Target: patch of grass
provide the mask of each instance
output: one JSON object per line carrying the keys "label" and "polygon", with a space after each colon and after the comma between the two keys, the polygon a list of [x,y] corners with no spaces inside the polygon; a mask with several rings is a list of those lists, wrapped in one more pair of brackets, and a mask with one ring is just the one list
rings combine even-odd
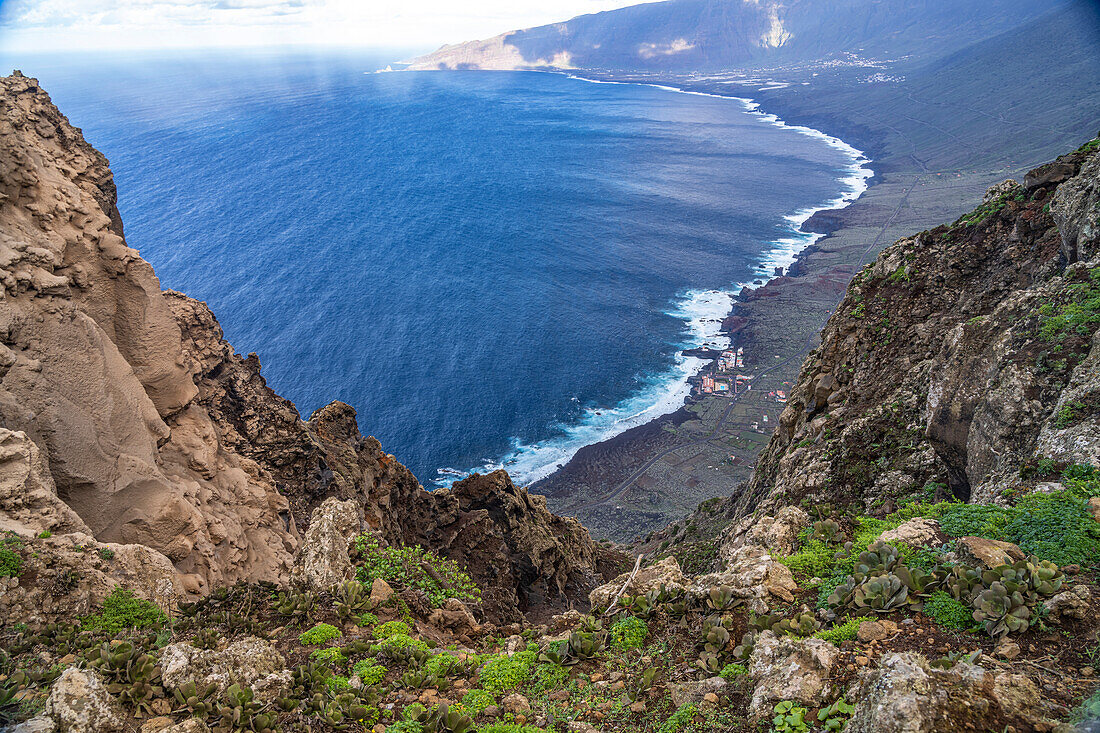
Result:
{"label": "patch of grass", "polygon": [[462,697],[461,704],[464,714],[475,717],[487,708],[496,704],[494,696],[488,691],[481,689],[471,689]]}
{"label": "patch of grass", "polygon": [[690,724],[696,713],[696,708],[694,704],[689,703],[678,708],[658,729],[658,733],[677,733]]}
{"label": "patch of grass", "polygon": [[1060,342],[1071,334],[1089,337],[1100,322],[1100,267],[1089,270],[1087,280],[1069,284],[1064,291],[1054,302],[1046,303],[1039,308],[1040,321],[1039,328],[1039,337],[1048,342]]}
{"label": "patch of grass", "polygon": [[102,631],[111,634],[116,634],[126,630],[160,629],[168,622],[167,614],[154,603],[137,597],[129,590],[118,586],[105,598],[102,609],[99,613],[82,619],[82,626],[85,630]]}
{"label": "patch of grass", "polygon": [[719,674],[719,676],[728,682],[732,682],[736,677],[747,675],[748,671],[743,665],[736,663],[732,663],[725,665]]}
{"label": "patch of grass", "polygon": [[299,640],[301,644],[312,646],[318,646],[329,642],[342,636],[342,632],[334,626],[326,623],[318,623],[313,627],[299,635]]}
{"label": "patch of grass", "polygon": [[362,534],[353,544],[358,566],[357,579],[370,585],[376,578],[381,578],[389,583],[421,590],[434,607],[440,607],[449,598],[475,602],[480,601],[481,591],[466,572],[455,562],[441,558],[430,551],[417,546],[382,547],[376,538]]}
{"label": "patch of grass", "polygon": [[945,511],[940,520],[941,529],[947,534],[955,537],[970,536],[978,536],[993,539],[999,539],[1003,536],[1005,527],[1011,520],[1011,510],[999,506],[975,504],[959,504]]}
{"label": "patch of grass", "polygon": [[718,543],[713,541],[690,543],[679,548],[673,553],[685,574],[692,576],[706,574],[712,570],[718,555]]}
{"label": "patch of grass", "polygon": [[941,527],[947,534],[957,537],[969,535],[1010,542],[1019,546],[1023,552],[1060,565],[1090,562],[1100,558],[1100,525],[1093,520],[1087,509],[1088,492],[1094,491],[1092,478],[1071,483],[1071,489],[1047,494],[1033,493],[1021,498],[1014,507],[1002,507],[991,505],[956,505],[945,511],[940,521]]}
{"label": "patch of grass", "polygon": [[370,686],[380,684],[383,682],[387,671],[385,667],[369,659],[364,659],[356,662],[352,669],[352,673],[360,678],[364,686]]}
{"label": "patch of grass", "polygon": [[411,634],[411,629],[409,625],[402,621],[390,621],[376,626],[372,632],[373,636],[377,639],[386,639],[398,635],[405,635],[407,636]]}
{"label": "patch of grass", "polygon": [[802,542],[798,552],[788,556],[778,558],[778,561],[787,566],[794,575],[805,577],[827,577],[835,572],[837,561],[834,557],[838,549],[836,546],[830,545],[820,540],[808,539]]}
{"label": "patch of grass", "polygon": [[957,600],[949,594],[943,591],[935,591],[924,605],[923,612],[943,628],[965,630],[975,626],[970,607]]}
{"label": "patch of grass", "polygon": [[386,727],[385,733],[423,733],[423,726],[419,722],[406,720],[402,720],[393,723]]}
{"label": "patch of grass", "polygon": [[410,648],[425,651],[429,649],[428,645],[419,639],[415,639],[406,634],[395,634],[388,637],[376,644],[371,645],[370,650],[371,654],[383,653],[390,655]]}
{"label": "patch of grass", "polygon": [[343,654],[341,647],[330,647],[323,649],[317,649],[312,651],[310,656],[317,661],[332,665],[341,667],[347,662],[347,658]]}
{"label": "patch of grass", "polygon": [[23,544],[19,537],[13,534],[9,534],[0,541],[0,577],[17,577],[21,574],[24,561],[19,550],[22,548]]}
{"label": "patch of grass", "polygon": [[554,663],[540,663],[534,668],[532,689],[536,694],[564,688],[569,678],[569,672],[567,668]]}
{"label": "patch of grass", "polygon": [[640,648],[644,645],[648,632],[646,624],[642,621],[632,616],[628,616],[614,623],[610,628],[611,648],[623,651]]}
{"label": "patch of grass", "polygon": [[536,652],[524,651],[516,653],[510,657],[506,655],[491,655],[480,670],[478,676],[482,687],[491,692],[498,694],[517,688],[529,681],[536,658]]}
{"label": "patch of grass", "polygon": [[843,623],[836,625],[832,628],[817,632],[812,636],[837,644],[844,641],[857,639],[858,630],[861,624],[868,619],[858,618],[846,618]]}

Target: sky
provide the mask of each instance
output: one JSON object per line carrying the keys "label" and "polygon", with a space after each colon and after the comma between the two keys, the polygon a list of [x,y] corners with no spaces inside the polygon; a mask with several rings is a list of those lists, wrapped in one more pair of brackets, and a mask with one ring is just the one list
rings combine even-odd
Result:
{"label": "sky", "polygon": [[251,0],[0,0],[0,50],[11,52],[65,50],[277,45],[291,44],[433,49],[443,44],[490,37],[506,31],[569,19],[573,16],[637,4],[643,0],[500,0]]}

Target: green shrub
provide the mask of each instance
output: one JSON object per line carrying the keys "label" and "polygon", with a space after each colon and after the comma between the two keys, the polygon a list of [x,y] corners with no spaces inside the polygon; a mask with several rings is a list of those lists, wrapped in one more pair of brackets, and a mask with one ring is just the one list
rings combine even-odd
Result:
{"label": "green shrub", "polygon": [[694,704],[689,703],[678,708],[658,729],[658,733],[678,733],[686,726],[691,723],[696,712],[696,708]]}
{"label": "green shrub", "polygon": [[838,624],[831,628],[820,631],[814,634],[815,637],[834,643],[838,644],[843,641],[854,640],[857,636],[859,627],[867,618],[846,618],[843,623]]}
{"label": "green shrub", "polygon": [[317,661],[335,666],[343,666],[347,660],[340,647],[330,647],[323,649],[317,649],[312,651],[310,656]]}
{"label": "green shrub", "polygon": [[837,562],[834,558],[838,548],[819,540],[808,540],[802,543],[799,552],[785,557],[778,558],[780,562],[787,566],[794,575],[805,577],[824,577],[833,573]]}
{"label": "green shrub", "polygon": [[326,685],[332,694],[338,694],[350,690],[350,686],[348,678],[337,675],[332,675],[326,679]]}
{"label": "green shrub", "polygon": [[99,555],[102,560],[108,561],[114,558],[115,554],[114,550],[110,548],[106,547],[102,547],[97,550],[97,554]]}
{"label": "green shrub", "polygon": [[975,625],[970,608],[944,591],[935,591],[924,605],[923,612],[943,628],[966,630]]}
{"label": "green shrub", "polygon": [[315,626],[299,635],[299,640],[301,644],[312,646],[318,646],[329,642],[342,636],[341,631],[334,626],[326,623],[318,623]]}
{"label": "green shrub", "polygon": [[479,670],[479,679],[482,687],[492,692],[499,694],[520,686],[529,680],[536,658],[536,653],[528,651],[514,653],[511,657],[504,655],[492,655]]}
{"label": "green shrub", "polygon": [[354,618],[359,627],[366,628],[374,626],[378,624],[378,620],[376,615],[369,612],[365,612]]}
{"label": "green shrub", "polygon": [[898,549],[899,554],[902,564],[911,569],[918,569],[929,571],[938,563],[938,555],[936,550],[924,547],[913,547],[905,543],[899,542],[888,543]]}
{"label": "green shrub", "polygon": [[1011,510],[999,506],[976,504],[958,504],[946,510],[940,520],[941,529],[947,534],[954,537],[975,536],[997,539],[1004,534],[1004,528],[1011,519]]}
{"label": "green shrub", "polygon": [[131,590],[118,586],[105,599],[100,613],[84,618],[81,624],[85,630],[102,631],[112,635],[131,629],[159,629],[167,623],[167,616],[156,604],[136,597]]}
{"label": "green shrub", "polygon": [[612,648],[625,651],[640,648],[644,645],[648,632],[646,624],[634,616],[628,616],[618,621],[612,625],[610,630]]}
{"label": "green shrub", "polygon": [[538,664],[534,670],[532,688],[534,692],[539,693],[560,689],[565,686],[569,678],[569,671],[564,667],[555,663],[547,662]]}
{"label": "green shrub", "polygon": [[1071,283],[1054,300],[1041,306],[1039,310],[1040,315],[1039,336],[1044,340],[1050,342],[1063,341],[1070,333],[1089,337],[1100,320],[1100,268],[1095,268],[1089,271],[1087,281]]}
{"label": "green shrub", "polygon": [[1015,507],[1017,514],[1004,528],[1004,539],[1018,545],[1023,552],[1054,562],[1059,565],[1087,563],[1100,558],[1100,524],[1093,520],[1085,502],[1067,492],[1058,492],[1050,494],[1032,494],[1025,497]]}
{"label": "green shrub", "polygon": [[423,733],[423,727],[421,723],[415,721],[401,720],[393,723],[386,727],[385,733]]}
{"label": "green shrub", "polygon": [[380,684],[383,682],[387,671],[385,667],[371,660],[365,659],[355,663],[352,670],[354,675],[359,677],[364,686],[370,686]]}
{"label": "green shrub", "polygon": [[18,577],[22,571],[23,559],[19,551],[22,546],[22,542],[15,534],[9,534],[0,543],[0,577]]}
{"label": "green shrub", "polygon": [[725,666],[718,675],[728,682],[732,682],[736,677],[746,675],[748,670],[743,665],[736,663],[730,663]]}
{"label": "green shrub", "polygon": [[466,572],[455,562],[441,558],[430,551],[417,546],[382,547],[376,538],[365,534],[356,539],[354,546],[358,564],[357,577],[361,582],[371,583],[378,577],[390,583],[421,590],[435,608],[441,606],[450,597],[466,601],[479,601],[482,593]]}
{"label": "green shrub", "polygon": [[372,632],[373,636],[377,639],[385,639],[397,635],[405,635],[407,636],[411,634],[411,629],[409,625],[401,621],[391,621],[376,626]]}
{"label": "green shrub", "polygon": [[462,697],[461,702],[465,714],[471,717],[476,717],[488,707],[495,705],[496,701],[494,697],[490,692],[480,689],[471,689]]}
{"label": "green shrub", "polygon": [[446,677],[454,674],[456,668],[461,666],[460,661],[452,654],[446,652],[442,652],[434,655],[424,662],[423,669],[427,674],[440,677]]}
{"label": "green shrub", "polygon": [[406,634],[395,634],[371,646],[370,650],[372,654],[376,654],[380,652],[388,653],[392,651],[402,650],[411,648],[426,651],[429,649],[428,645],[424,642],[418,639],[414,639]]}

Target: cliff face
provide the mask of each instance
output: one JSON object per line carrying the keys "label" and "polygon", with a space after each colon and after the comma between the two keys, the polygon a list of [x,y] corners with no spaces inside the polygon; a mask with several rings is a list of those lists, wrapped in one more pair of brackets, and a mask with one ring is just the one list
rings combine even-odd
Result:
{"label": "cliff face", "polygon": [[60,497],[100,540],[150,546],[173,560],[190,591],[239,578],[273,578],[288,567],[298,533],[286,520],[290,507],[258,465],[222,446],[210,414],[194,399],[199,393],[183,355],[180,330],[150,266],[125,244],[112,176],[105,160],[56,109],[34,80],[14,76],[3,80],[0,95],[0,240],[4,296],[0,304],[0,423],[10,430],[26,433],[42,450]]}
{"label": "cliff face", "polygon": [[165,555],[174,566],[180,591],[201,592],[238,580],[285,580],[310,513],[328,496],[356,501],[361,525],[393,543],[418,543],[468,564],[486,593],[486,610],[506,619],[531,605],[560,603],[584,595],[597,579],[601,562],[615,558],[598,548],[578,524],[554,516],[502,473],[470,480],[450,491],[429,493],[374,439],[361,436],[352,407],[334,402],[303,422],[293,405],[266,386],[256,355],[236,355],[206,304],[161,288],[149,264],[125,244],[112,176],[106,161],[56,109],[35,80],[16,75],[0,80],[0,373],[0,425],[5,440],[23,449],[7,451],[0,477],[0,527],[23,534],[81,532],[103,542],[140,545]]}
{"label": "cliff face", "polygon": [[857,504],[861,511],[887,511],[902,500],[934,495],[978,502],[993,502],[1041,459],[1095,464],[1100,456],[1100,335],[1100,155],[1097,140],[1030,173],[1022,186],[1009,181],[990,190],[982,206],[955,222],[895,243],[855,277],[823,333],[821,346],[808,357],[777,428],[745,490],[734,499],[734,516],[798,502]]}

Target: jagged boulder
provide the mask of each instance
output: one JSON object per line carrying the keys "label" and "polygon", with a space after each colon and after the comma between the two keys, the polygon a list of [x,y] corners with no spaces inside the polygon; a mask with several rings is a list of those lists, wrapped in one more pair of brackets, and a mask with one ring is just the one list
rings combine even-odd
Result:
{"label": "jagged boulder", "polygon": [[444,603],[443,607],[431,611],[428,618],[429,623],[440,629],[445,629],[457,634],[469,634],[477,632],[480,627],[475,617],[467,605],[457,598],[448,598]]}
{"label": "jagged boulder", "polygon": [[798,639],[767,630],[758,635],[752,653],[749,670],[755,686],[749,706],[749,713],[753,720],[761,721],[771,714],[775,704],[784,700],[790,700],[811,708],[820,706],[830,699],[832,688],[830,678],[837,664],[839,650],[832,643],[819,639]]}
{"label": "jagged boulder", "polygon": [[285,660],[272,643],[255,637],[249,637],[232,642],[223,650],[199,649],[187,643],[170,644],[161,651],[160,660],[163,684],[170,689],[192,681],[202,685],[215,684],[220,692],[235,684],[252,687],[259,700],[270,701],[285,693],[290,683],[290,670],[286,669]]}
{"label": "jagged boulder", "polygon": [[1080,173],[1059,186],[1050,200],[1050,210],[1062,239],[1062,250],[1067,262],[1088,261],[1100,254],[1100,221],[1095,214],[1100,208],[1100,156],[1093,155],[1081,165]]}
{"label": "jagged boulder", "polygon": [[63,671],[54,683],[45,705],[44,715],[55,722],[60,733],[106,733],[122,730],[123,720],[118,701],[108,692],[106,686],[97,673],[91,670],[70,667]]}
{"label": "jagged boulder", "polygon": [[879,659],[877,669],[866,672],[848,693],[848,699],[857,705],[846,731],[850,733],[935,733],[941,731],[971,731],[1004,730],[1048,731],[1055,727],[1043,710],[1039,690],[1029,678],[1021,674],[995,673],[978,666],[961,662],[946,670],[931,668],[920,654],[908,653],[888,653]]}
{"label": "jagged boulder", "polygon": [[921,517],[916,517],[905,522],[893,529],[887,530],[880,534],[876,541],[891,543],[900,543],[915,547],[938,546],[947,540],[941,529],[938,521]]}
{"label": "jagged boulder", "polygon": [[91,531],[75,512],[57,496],[57,492],[46,457],[35,443],[23,432],[0,428],[0,531],[24,534],[79,532],[91,535]]}
{"label": "jagged boulder", "polygon": [[314,511],[303,542],[300,546],[292,574],[296,581],[318,592],[326,592],[340,583],[352,577],[354,570],[349,553],[350,544],[360,531],[359,505],[352,501],[343,501],[331,496]]}
{"label": "jagged boulder", "polygon": [[757,545],[746,545],[736,550],[727,558],[725,570],[695,578],[689,585],[688,592],[692,598],[704,599],[713,587],[726,586],[732,589],[734,596],[747,600],[749,610],[755,613],[763,613],[776,604],[793,602],[797,585],[789,568],[777,561],[763,548]]}
{"label": "jagged boulder", "polygon": [[594,589],[589,594],[589,600],[593,607],[606,608],[614,601],[621,591],[623,595],[632,595],[643,594],[659,588],[663,585],[670,589],[682,590],[686,588],[689,581],[684,575],[675,557],[671,555],[643,568],[631,577],[631,572],[623,573],[609,582]]}
{"label": "jagged boulder", "polygon": [[809,525],[809,517],[800,507],[788,506],[779,510],[775,516],[747,517],[724,530],[721,537],[720,556],[728,563],[734,552],[747,545],[759,546],[784,555],[793,553],[797,544],[798,534]]}
{"label": "jagged boulder", "polygon": [[1013,543],[972,536],[959,537],[956,543],[956,554],[959,560],[972,566],[990,569],[1025,559],[1024,553]]}
{"label": "jagged boulder", "polygon": [[1071,589],[1061,592],[1043,602],[1051,618],[1057,621],[1069,619],[1084,620],[1091,614],[1091,593],[1088,587],[1082,584],[1075,584]]}

